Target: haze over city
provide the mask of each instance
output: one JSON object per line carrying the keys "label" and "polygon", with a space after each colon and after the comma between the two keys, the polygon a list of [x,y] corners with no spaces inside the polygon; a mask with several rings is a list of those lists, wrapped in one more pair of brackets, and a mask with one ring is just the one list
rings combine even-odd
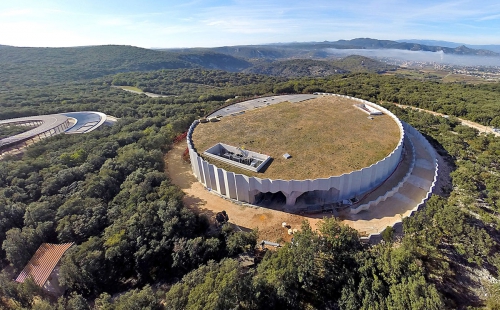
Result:
{"label": "haze over city", "polygon": [[444,1],[327,1],[323,0],[301,1],[224,0],[202,1],[101,1],[93,0],[80,2],[56,0],[44,1],[22,0],[5,0],[0,3],[0,44],[18,46],[53,47],[113,44],[131,45],[149,48],[154,47],[204,47],[301,41],[320,41],[368,37],[391,40],[406,39],[424,39],[443,40],[473,44],[500,44],[500,4],[496,1]]}

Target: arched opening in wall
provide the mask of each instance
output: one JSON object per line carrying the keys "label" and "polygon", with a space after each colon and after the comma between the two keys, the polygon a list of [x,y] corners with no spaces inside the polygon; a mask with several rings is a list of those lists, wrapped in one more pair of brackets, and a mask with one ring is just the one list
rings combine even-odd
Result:
{"label": "arched opening in wall", "polygon": [[270,192],[266,192],[264,193],[260,192],[255,195],[255,203],[253,204],[263,207],[271,209],[279,209],[277,210],[283,209],[283,208],[286,204],[286,196],[280,191],[279,191],[275,193]]}
{"label": "arched opening in wall", "polygon": [[339,199],[339,192],[336,188],[332,188],[329,190],[319,190],[309,191],[304,193],[299,196],[296,200],[295,206],[300,207],[316,205],[320,206],[337,202]]}
{"label": "arched opening in wall", "polygon": [[296,201],[295,206],[304,206],[311,205],[319,203],[318,199],[315,194],[315,191],[308,191],[310,192],[306,192],[297,197]]}

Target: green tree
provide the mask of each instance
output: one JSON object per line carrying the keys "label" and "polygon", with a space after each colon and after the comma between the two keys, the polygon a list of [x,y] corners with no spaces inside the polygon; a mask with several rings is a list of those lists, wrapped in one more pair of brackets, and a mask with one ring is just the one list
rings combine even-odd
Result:
{"label": "green tree", "polygon": [[228,309],[238,307],[239,303],[238,296],[238,289],[240,280],[240,272],[237,260],[225,259],[218,263],[212,261],[189,273],[178,283],[172,286],[165,298],[166,302],[165,306],[169,309]]}
{"label": "green tree", "polygon": [[12,265],[18,270],[23,268],[33,255],[41,244],[46,241],[50,241],[53,233],[53,222],[45,222],[43,223],[38,223],[37,228],[24,227],[22,230],[18,228],[14,228],[8,231],[7,232],[5,240],[2,245],[2,248],[5,252],[7,258]]}
{"label": "green tree", "polygon": [[110,273],[113,271],[106,263],[104,252],[103,244],[102,240],[96,237],[91,237],[89,240],[78,246],[73,247],[67,251],[61,260],[60,274],[59,281],[61,285],[66,287],[70,290],[86,296],[101,291],[109,282]]}
{"label": "green tree", "polygon": [[401,282],[391,287],[387,303],[387,309],[415,309],[428,310],[426,309],[436,310],[443,309],[444,304],[436,288],[431,284],[427,283],[423,276],[416,276],[418,277],[403,278]]}
{"label": "green tree", "polygon": [[17,303],[22,307],[27,308],[31,307],[34,303],[36,298],[39,297],[44,296],[43,290],[36,284],[32,278],[28,278],[22,283],[17,283],[12,281],[9,276],[4,273],[0,273],[0,296],[8,298]]}
{"label": "green tree", "polygon": [[234,232],[227,237],[226,245],[228,253],[230,256],[244,252],[253,250],[257,244],[258,230],[254,230],[250,232]]}

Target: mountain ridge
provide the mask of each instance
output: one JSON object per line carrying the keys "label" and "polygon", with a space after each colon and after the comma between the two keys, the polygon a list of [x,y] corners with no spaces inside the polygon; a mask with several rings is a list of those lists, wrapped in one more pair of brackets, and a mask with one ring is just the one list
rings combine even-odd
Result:
{"label": "mountain ridge", "polygon": [[[346,40],[315,42],[303,42],[277,43],[254,45],[227,46],[199,49],[196,50],[208,50],[233,56],[250,59],[283,59],[296,57],[311,58],[324,58],[328,57],[327,49],[390,49],[414,51],[441,52],[446,54],[457,55],[490,56],[500,56],[500,54],[491,50],[481,49],[474,49],[461,44],[454,47],[427,45],[409,42],[402,42],[387,40],[382,40],[367,38],[354,38],[356,39]],[[185,52],[190,50],[188,47],[181,49],[161,49],[165,50],[180,51]]]}
{"label": "mountain ridge", "polygon": [[500,44],[486,44],[480,45],[474,44],[460,43],[447,41],[437,40],[414,39],[403,39],[399,40],[395,40],[399,42],[417,43],[427,45],[437,45],[445,47],[455,48],[462,45],[466,46],[473,49],[480,49],[489,50],[498,53],[500,53]]}

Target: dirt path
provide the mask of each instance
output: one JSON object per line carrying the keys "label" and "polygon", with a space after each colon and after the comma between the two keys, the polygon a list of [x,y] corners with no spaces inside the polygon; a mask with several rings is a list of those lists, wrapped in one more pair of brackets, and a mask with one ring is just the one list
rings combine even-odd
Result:
{"label": "dirt path", "polygon": [[[461,121],[462,125],[463,125],[479,130],[480,132],[489,133],[493,134],[500,137],[500,133],[496,132],[493,131],[493,128],[486,126],[467,120],[459,118],[456,118]],[[397,106],[401,108],[409,108],[416,109],[416,110],[428,113],[438,116],[444,117],[447,115],[440,113],[415,107],[406,105],[394,104]]]}
{"label": "dirt path", "polygon": [[239,205],[234,203],[206,190],[202,184],[197,181],[191,170],[191,166],[182,160],[181,156],[186,147],[186,143],[182,142],[173,146],[173,149],[165,155],[166,171],[173,183],[181,188],[185,194],[183,201],[186,206],[199,213],[205,214],[212,218],[218,212],[225,210],[228,214],[231,223],[238,225],[242,230],[257,228],[259,229],[259,238],[271,241],[290,241],[291,237],[287,234],[287,229],[281,227],[281,223],[285,222],[293,228],[299,229],[303,220],[307,219],[313,228],[316,229],[316,223],[321,219],[313,218],[308,218],[301,216],[264,208]]}
{"label": "dirt path", "polygon": [[122,89],[122,90],[136,94],[143,94],[149,97],[153,98],[157,98],[170,97],[175,95],[163,95],[147,92],[140,91],[136,91],[131,89],[122,88],[121,86],[112,86],[110,87],[117,88]]}

